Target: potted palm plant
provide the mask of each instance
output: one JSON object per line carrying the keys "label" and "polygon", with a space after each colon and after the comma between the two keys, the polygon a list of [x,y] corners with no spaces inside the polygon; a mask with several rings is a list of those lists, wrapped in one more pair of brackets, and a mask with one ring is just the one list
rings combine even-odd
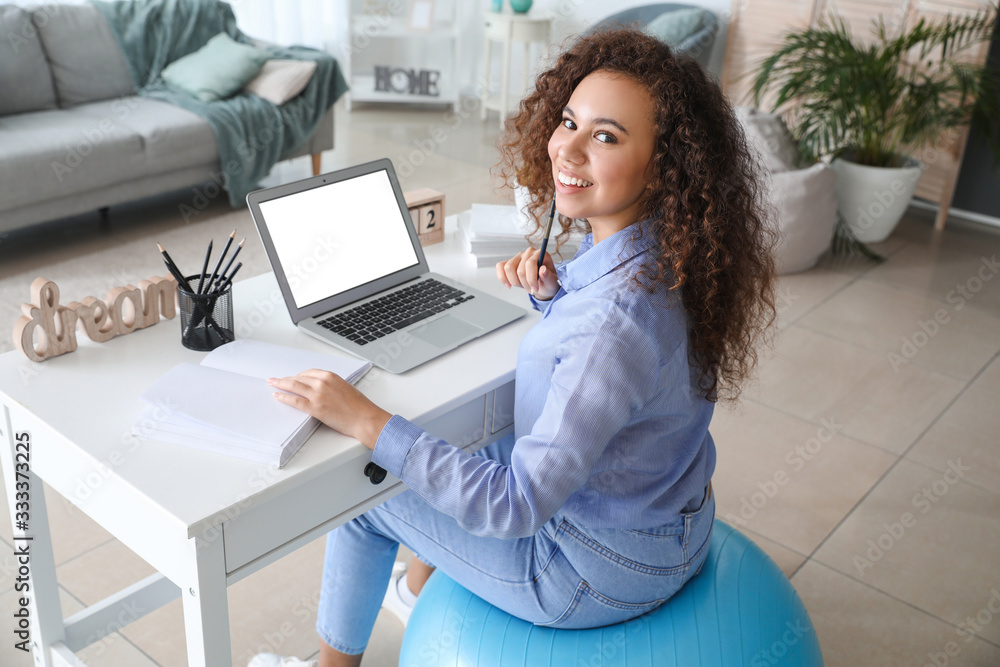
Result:
{"label": "potted palm plant", "polygon": [[873,22],[873,40],[856,41],[845,21],[837,16],[819,25],[787,34],[778,50],[760,64],[751,93],[756,107],[770,91],[775,94],[773,110],[782,114],[807,159],[830,159],[838,175],[837,192],[839,213],[854,237],[861,242],[879,242],[891,233],[912,198],[924,166],[912,156],[949,131],[954,131],[974,120],[982,125],[995,155],[1000,161],[1000,78],[991,68],[962,61],[970,48],[992,39],[996,6],[974,15],[949,18],[933,25],[922,20],[893,37],[881,17]]}

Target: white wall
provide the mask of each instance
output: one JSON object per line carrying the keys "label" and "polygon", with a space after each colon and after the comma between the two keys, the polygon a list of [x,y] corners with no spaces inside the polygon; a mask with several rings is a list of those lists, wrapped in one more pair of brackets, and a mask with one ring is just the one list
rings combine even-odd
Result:
{"label": "white wall", "polygon": [[[652,3],[642,0],[623,0],[615,3],[599,0],[535,0],[531,11],[545,11],[554,15],[551,53],[554,55],[574,37],[604,18],[625,9]],[[483,34],[482,27],[490,2],[464,2],[463,10],[466,14],[463,49],[465,66],[460,74],[464,92],[471,95],[482,73]],[[708,70],[720,78],[731,3],[727,0],[676,0],[684,3],[705,8],[713,12],[719,20],[720,29],[716,36],[708,64]],[[493,56],[494,65],[491,80],[496,87],[500,79],[500,47],[495,44]],[[520,77],[521,49],[515,47],[512,69],[512,80],[515,86]],[[545,64],[537,59],[533,70],[536,74]]]}
{"label": "white wall", "polygon": [[[478,97],[482,88],[485,16],[491,4],[490,0],[435,0],[435,13],[448,14],[452,2],[458,3],[461,32],[458,79],[463,95]],[[650,3],[639,0],[626,0],[614,3],[600,0],[536,0],[531,12],[546,12],[554,16],[550,56],[556,55],[571,39],[602,19],[623,9]],[[266,33],[266,22],[250,19],[256,13],[247,10],[272,2],[294,22],[303,7],[313,5],[317,0],[296,0],[278,5],[276,0],[232,0],[242,27],[257,36],[270,40],[278,36]],[[703,7],[715,13],[719,20],[720,28],[714,42],[708,68],[716,77],[720,76],[728,24],[729,0],[681,0],[688,4]],[[332,0],[333,14],[339,20],[331,21],[329,13],[325,16],[326,49],[343,61],[343,47],[347,37],[346,31],[349,0]],[[501,46],[494,44],[490,83],[492,92],[498,92],[501,75]],[[512,52],[512,90],[519,91],[523,47],[517,44]],[[541,57],[540,49],[533,46],[529,78],[542,69],[548,61]],[[376,0],[386,7],[390,0]],[[404,6],[408,6],[408,0],[396,0]],[[362,0],[354,0],[356,6]]]}
{"label": "white wall", "polygon": [[[343,46],[347,38],[347,22],[350,0],[228,0],[234,10],[240,28],[251,36],[285,45],[295,43],[324,48],[343,61]],[[436,13],[448,13],[452,2],[458,3],[462,32],[458,70],[459,86],[464,95],[479,96],[483,77],[484,25],[486,13],[491,5],[490,0],[435,0]],[[535,0],[532,12],[541,11],[554,15],[552,43],[549,53],[553,57],[573,37],[604,18],[621,10],[650,3],[643,0],[621,0],[613,3],[603,0]],[[708,70],[720,78],[731,4],[729,0],[677,0],[713,11],[721,24],[709,59]],[[489,81],[493,92],[498,92],[502,66],[500,45],[493,45],[493,66]],[[520,90],[522,47],[516,46],[512,53],[512,91]],[[551,60],[544,60],[536,47],[532,53],[529,79],[538,73]],[[40,0],[13,0],[14,4],[35,5]],[[396,0],[401,6],[408,7],[410,0]],[[67,3],[80,3],[86,0],[58,0]],[[379,0],[384,6],[391,0]],[[357,6],[364,0],[354,0]]]}
{"label": "white wall", "polygon": [[347,14],[346,4],[339,0],[332,2],[328,0],[225,0],[232,6],[239,29],[252,37],[283,45],[297,44],[323,49],[329,35],[344,31]]}

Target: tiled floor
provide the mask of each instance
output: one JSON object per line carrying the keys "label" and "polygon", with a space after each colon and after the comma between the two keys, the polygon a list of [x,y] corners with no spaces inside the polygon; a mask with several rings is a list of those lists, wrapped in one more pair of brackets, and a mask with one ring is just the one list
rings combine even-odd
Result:
{"label": "tiled floor", "polygon": [[[955,224],[935,235],[928,215],[912,211],[889,240],[878,247],[888,258],[882,265],[858,258],[825,258],[813,271],[781,277],[779,328],[773,350],[763,357],[757,381],[748,386],[739,407],[719,406],[712,428],[718,447],[717,493],[719,517],[739,527],[762,546],[791,578],[815,622],[827,665],[1000,665],[1000,517],[1000,294],[1000,232]],[[0,330],[9,332],[32,279],[44,274],[73,295],[102,294],[108,288],[162,271],[153,243],[163,242],[179,262],[197,263],[206,237],[223,238],[235,226],[246,237],[244,278],[268,269],[249,216],[216,198],[185,223],[178,207],[196,201],[197,193],[181,193],[115,209],[110,230],[102,231],[93,215],[0,239]],[[444,112],[372,108],[337,114],[337,148],[324,156],[325,170],[388,155],[395,162],[405,189],[428,186],[446,192],[449,212],[465,209],[473,202],[510,201],[490,180],[497,126],[471,113],[454,127]],[[237,584],[229,591],[234,665],[263,649],[307,657],[316,651],[315,616],[323,546],[319,540]],[[151,568],[68,503],[48,494],[64,611],[67,615],[150,573]],[[82,654],[90,665],[186,665],[180,604],[175,602],[123,629],[100,638]],[[402,632],[394,618],[382,613],[364,665],[395,666]],[[10,619],[15,597],[10,525],[0,520],[0,618]],[[308,159],[282,164],[268,180],[278,183],[309,175]],[[14,667],[32,664],[5,639],[0,644],[0,665]]]}

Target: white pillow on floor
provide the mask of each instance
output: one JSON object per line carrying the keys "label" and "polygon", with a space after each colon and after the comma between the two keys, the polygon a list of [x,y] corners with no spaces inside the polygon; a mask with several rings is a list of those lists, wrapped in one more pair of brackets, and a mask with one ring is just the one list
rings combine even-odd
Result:
{"label": "white pillow on floor", "polygon": [[837,174],[825,163],[817,163],[808,168],[770,174],[771,184],[769,198],[775,212],[780,241],[775,251],[776,269],[779,274],[794,273],[811,268],[830,245],[837,218],[836,182]]}
{"label": "white pillow on floor", "polygon": [[736,107],[736,114],[744,128],[750,146],[757,150],[768,172],[777,173],[797,169],[798,152],[796,143],[782,120],[776,115],[747,107]]}

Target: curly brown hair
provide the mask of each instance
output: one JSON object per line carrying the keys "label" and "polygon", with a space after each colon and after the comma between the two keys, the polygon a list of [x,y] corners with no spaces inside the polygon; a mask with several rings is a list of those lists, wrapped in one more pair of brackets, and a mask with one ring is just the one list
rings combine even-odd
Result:
{"label": "curly brown hair", "polygon": [[[758,163],[751,154],[742,129],[721,89],[692,58],[674,54],[665,43],[636,30],[615,30],[579,38],[559,58],[555,65],[538,76],[534,90],[522,101],[517,114],[509,117],[500,145],[500,172],[507,186],[523,185],[531,195],[529,210],[540,227],[555,191],[547,145],[575,88],[590,73],[600,70],[632,77],[651,94],[656,110],[657,141],[653,155],[653,175],[641,201],[641,219],[653,219],[660,246],[656,275],[635,275],[635,283],[650,290],[663,286],[680,292],[689,323],[689,357],[698,374],[698,387],[709,400],[738,398],[742,384],[758,362],[757,349],[775,318],[773,249],[776,241],[763,201]],[[575,222],[560,216],[564,238]]]}

